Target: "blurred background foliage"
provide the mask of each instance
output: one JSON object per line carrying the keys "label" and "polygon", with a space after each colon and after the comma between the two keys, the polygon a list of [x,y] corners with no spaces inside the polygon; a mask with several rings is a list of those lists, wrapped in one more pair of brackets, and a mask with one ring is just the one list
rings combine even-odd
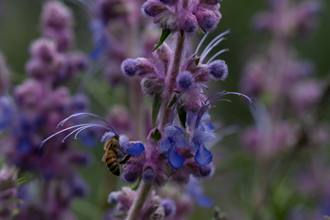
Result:
{"label": "blurred background foliage", "polygon": [[[213,82],[212,89],[217,90],[239,91],[238,85],[244,65],[250,57],[257,53],[264,51],[266,45],[269,40],[269,36],[255,33],[251,30],[251,19],[256,12],[267,9],[267,2],[263,0],[224,0],[221,4],[221,12],[223,17],[216,31],[210,35],[215,36],[230,27],[233,34],[228,36],[226,41],[221,44],[221,48],[229,48],[229,52],[223,54],[219,57],[227,62],[229,69],[229,76],[225,82]],[[215,204],[230,215],[229,209],[236,206],[248,213],[252,211],[245,204],[253,195],[252,186],[258,172],[264,172],[252,155],[247,155],[240,147],[239,134],[228,136],[212,150],[220,154],[215,158],[217,169],[215,177],[204,182],[207,194],[215,200]],[[25,64],[29,58],[28,48],[31,43],[40,36],[39,25],[39,20],[41,8],[44,1],[40,0],[3,0],[1,8],[0,31],[0,49],[5,56],[9,67],[12,73],[12,81],[14,85],[21,84],[27,76],[24,70]],[[72,207],[77,215],[78,219],[100,219],[105,209],[110,207],[106,202],[107,195],[111,190],[119,189],[122,183],[104,167],[100,168],[99,163],[103,153],[101,144],[95,148],[85,150],[94,155],[94,161],[91,166],[80,170],[84,178],[90,186],[90,195],[84,199],[77,199]],[[330,0],[324,0],[324,10],[320,17],[319,26],[314,34],[306,38],[299,39],[294,43],[299,58],[308,58],[314,62],[316,69],[316,77],[322,79],[329,75],[330,65],[330,44],[328,39],[330,35],[330,15],[327,11],[330,7]],[[298,201],[307,201],[311,198],[296,198],[292,200],[291,191],[285,184],[285,180],[292,170],[285,174],[285,166],[281,166],[282,158],[278,158],[278,163],[273,165],[282,169],[279,175],[281,178],[271,199],[267,207],[264,211],[278,216],[268,216],[268,219],[285,219],[283,215],[286,204],[290,203],[294,204]],[[235,97],[232,103],[222,103],[211,111],[223,125],[237,124],[245,126],[254,122],[247,106],[249,105]],[[103,74],[97,74],[87,86],[92,105],[91,111],[102,116],[115,102],[122,99],[114,99],[114,91],[102,80]],[[64,1],[74,12],[76,41],[74,49],[80,50],[88,54],[92,50],[91,35],[88,24],[90,19],[83,9],[69,1]],[[211,219],[213,215],[213,209],[205,209],[199,208],[190,219]],[[235,189],[227,189],[228,184],[221,184],[231,182],[236,183]],[[305,155],[299,155],[298,160],[304,160]],[[324,119],[330,119],[329,110]],[[71,86],[73,94],[76,88]],[[235,213],[236,219],[241,213]],[[76,147],[81,148],[79,141]],[[235,194],[227,193],[235,190]],[[225,159],[227,155],[231,160]],[[293,166],[293,170],[298,168]]]}

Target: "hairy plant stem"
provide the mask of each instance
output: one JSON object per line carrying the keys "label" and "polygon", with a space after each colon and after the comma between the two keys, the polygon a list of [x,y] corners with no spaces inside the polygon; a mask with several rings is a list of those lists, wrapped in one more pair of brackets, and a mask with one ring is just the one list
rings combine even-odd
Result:
{"label": "hairy plant stem", "polygon": [[147,184],[142,181],[141,181],[137,194],[137,195],[131,207],[128,212],[128,214],[126,218],[126,220],[134,220],[138,219],[139,215],[141,212],[141,210],[146,199],[152,186],[152,184]]}
{"label": "hairy plant stem", "polygon": [[[175,46],[174,55],[172,58],[165,82],[165,86],[161,108],[159,114],[161,119],[158,124],[158,126],[162,131],[168,122],[171,111],[171,109],[166,109],[172,97],[173,93],[174,86],[176,82],[177,75],[179,74],[183,55],[184,51],[184,42],[185,36],[178,32],[175,37]],[[137,219],[140,213],[144,203],[148,195],[152,185],[151,184],[147,184],[142,181],[140,184],[138,191],[137,196],[134,200],[132,205],[128,213],[126,220],[132,220]]]}
{"label": "hairy plant stem", "polygon": [[161,131],[165,127],[169,120],[171,109],[167,108],[173,96],[174,91],[173,91],[176,84],[176,79],[179,73],[180,73],[180,69],[182,65],[182,60],[184,52],[185,38],[185,33],[181,34],[181,32],[177,32],[175,35],[175,46],[174,53],[170,62],[169,68],[166,77],[165,82],[165,86],[162,98],[163,98],[159,113],[160,117],[159,118],[158,127]]}

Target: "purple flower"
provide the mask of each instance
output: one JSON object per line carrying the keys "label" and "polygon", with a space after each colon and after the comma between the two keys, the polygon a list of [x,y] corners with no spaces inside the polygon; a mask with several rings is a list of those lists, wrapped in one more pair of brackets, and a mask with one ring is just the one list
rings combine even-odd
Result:
{"label": "purple flower", "polygon": [[189,90],[194,84],[194,79],[191,73],[187,71],[180,73],[177,78],[177,83],[179,87],[183,90]]}
{"label": "purple flower", "polygon": [[201,124],[198,129],[195,130],[194,133],[192,141],[192,145],[195,150],[197,149],[197,151],[195,155],[195,161],[200,164],[203,165],[205,165],[211,163],[212,159],[212,153],[208,150],[206,148],[204,144],[206,142],[210,142],[214,140],[216,138],[213,132],[209,131]]}
{"label": "purple flower", "polygon": [[174,201],[171,199],[163,199],[160,205],[161,206],[164,208],[165,216],[163,217],[168,218],[169,218],[173,216],[174,215],[175,215],[176,210],[176,206]]}
{"label": "purple flower", "polygon": [[203,189],[200,185],[200,181],[196,178],[191,175],[189,183],[187,185],[186,190],[187,194],[191,196],[197,203],[199,205],[202,207],[209,208],[207,207],[212,207],[213,203],[213,201],[208,197],[204,195]]}
{"label": "purple flower", "polygon": [[228,74],[228,68],[225,62],[221,60],[217,60],[210,63],[211,64],[207,67],[210,71],[211,77],[213,80],[220,80],[224,81],[227,78]]}
{"label": "purple flower", "polygon": [[152,65],[147,59],[143,58],[139,58],[135,59],[125,59],[121,65],[121,69],[123,73],[126,77],[132,77],[136,75],[137,75],[141,76],[146,74],[151,73],[155,70],[154,69]]}
{"label": "purple flower", "polygon": [[187,147],[189,143],[187,139],[183,136],[184,132],[180,127],[174,126],[167,126],[165,129],[165,139],[162,140],[160,145],[162,150],[164,151],[168,151],[168,160],[170,164],[173,168],[178,168],[182,167],[183,163],[184,163],[185,159],[179,155],[176,149],[176,147],[182,148]]}

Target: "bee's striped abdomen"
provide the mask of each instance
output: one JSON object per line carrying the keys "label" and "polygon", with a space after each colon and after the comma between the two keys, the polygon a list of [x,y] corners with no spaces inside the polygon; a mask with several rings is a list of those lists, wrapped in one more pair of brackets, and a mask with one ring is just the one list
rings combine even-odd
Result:
{"label": "bee's striped abdomen", "polygon": [[120,171],[119,162],[118,162],[116,154],[111,150],[109,150],[107,155],[106,156],[106,163],[109,169],[113,174],[118,176],[120,175]]}

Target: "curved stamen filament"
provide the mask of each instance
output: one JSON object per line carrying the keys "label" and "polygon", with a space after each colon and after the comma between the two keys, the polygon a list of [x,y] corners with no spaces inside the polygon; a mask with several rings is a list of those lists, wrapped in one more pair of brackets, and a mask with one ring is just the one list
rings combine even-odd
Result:
{"label": "curved stamen filament", "polygon": [[[225,35],[230,33],[230,29],[228,29],[228,30],[220,34],[211,41],[204,50],[202,54],[201,53],[201,57],[200,62],[202,63],[203,60],[208,53],[209,51],[213,49],[214,46],[215,46],[220,43],[223,39],[223,38],[222,37]],[[211,49],[209,48],[212,46],[213,46]],[[220,38],[221,38],[222,38],[221,40]]]}
{"label": "curved stamen filament", "polygon": [[204,36],[199,43],[195,51],[196,56],[202,44],[208,35],[208,33],[204,35]]}
{"label": "curved stamen filament", "polygon": [[214,47],[216,47],[219,43],[225,39],[226,38],[221,38],[213,44],[210,48],[204,50],[203,54],[201,55],[200,62],[201,63],[204,61],[205,57],[209,54],[212,49],[214,49]]}
{"label": "curved stamen filament", "polygon": [[[89,124],[82,124],[78,125],[75,125],[68,128],[62,129],[64,130],[59,131],[52,135],[47,138],[41,142],[41,144],[38,149],[38,153],[44,143],[48,141],[48,140],[61,133],[68,130],[80,127],[81,128],[87,125],[91,125]],[[110,131],[112,131],[111,129],[105,126],[102,126],[106,129]]]}
{"label": "curved stamen filament", "polygon": [[206,104],[202,107],[201,108],[198,114],[195,124],[195,130],[197,129],[201,119],[203,115],[207,112],[209,107],[216,102],[221,101],[226,101],[230,102],[230,100],[226,99],[220,99],[220,97],[221,97],[228,94],[232,94],[240,96],[242,96],[248,100],[253,107],[255,110],[255,108],[252,102],[251,98],[241,93],[234,92],[230,92],[222,91],[223,92],[219,92],[212,95],[204,102],[208,104]]}
{"label": "curved stamen filament", "polygon": [[[63,120],[57,125],[56,129],[58,129],[59,125],[64,126],[62,125],[70,119],[74,117],[76,117],[82,115],[87,115],[95,117],[101,120],[107,124],[110,128],[106,128],[113,132],[117,135],[119,136],[120,135],[118,131],[109,123],[103,118],[102,117],[92,113],[88,113],[87,112],[83,113],[76,113],[71,115]],[[85,125],[87,125],[86,123]]]}
{"label": "curved stamen filament", "polygon": [[229,51],[229,49],[224,49],[219,51],[211,57],[206,64],[207,65],[208,65],[219,55],[227,51]]}

